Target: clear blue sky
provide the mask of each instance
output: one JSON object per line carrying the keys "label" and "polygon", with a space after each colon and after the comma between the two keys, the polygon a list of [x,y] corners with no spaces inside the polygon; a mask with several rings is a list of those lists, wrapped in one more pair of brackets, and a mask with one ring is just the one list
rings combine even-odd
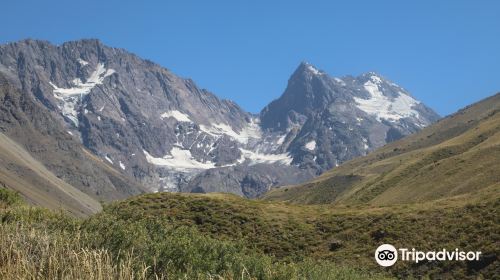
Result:
{"label": "clear blue sky", "polygon": [[281,95],[291,74],[301,61],[307,61],[335,76],[356,75],[369,71],[375,71],[406,88],[416,97],[444,116],[466,105],[500,91],[500,1],[419,0],[411,1],[290,1],[253,0],[245,1],[109,1],[37,1],[14,0],[2,2],[2,14],[0,18],[0,43],[29,38],[44,39],[59,44],[65,41],[83,38],[96,38],[113,47],[120,47],[161,64],[179,75],[192,78],[196,83],[222,97],[232,99],[248,111],[258,112],[269,102]]}

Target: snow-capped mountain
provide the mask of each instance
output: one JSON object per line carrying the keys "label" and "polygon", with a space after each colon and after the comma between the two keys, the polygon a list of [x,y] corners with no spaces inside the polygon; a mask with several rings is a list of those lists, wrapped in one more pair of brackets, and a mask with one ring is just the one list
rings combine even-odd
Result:
{"label": "snow-capped mountain", "polygon": [[56,46],[44,41],[27,40],[0,46],[0,72],[11,79],[26,94],[31,94],[48,108],[74,138],[80,141],[97,156],[120,172],[143,183],[152,191],[186,191],[193,192],[224,191],[252,197],[267,191],[270,187],[304,181],[344,161],[363,154],[372,149],[424,127],[439,118],[436,114],[408,94],[405,90],[373,73],[352,77],[334,78],[306,63],[302,63],[292,76],[284,94],[268,106],[257,116],[246,112],[232,101],[220,99],[206,90],[198,88],[192,80],[180,78],[165,68],[120,49],[108,47],[96,40],[81,40]]}
{"label": "snow-capped mountain", "polygon": [[331,77],[326,73],[307,63],[301,63],[290,79],[287,88],[280,98],[270,103],[260,114],[262,128],[266,131],[284,134],[288,146],[281,148],[292,154],[294,159],[292,163],[302,166],[311,166],[321,172],[352,158],[365,154],[369,151],[414,132],[436,121],[439,117],[436,113],[415,99],[405,90],[401,87],[372,72],[364,74],[358,77],[347,76],[341,78]]}

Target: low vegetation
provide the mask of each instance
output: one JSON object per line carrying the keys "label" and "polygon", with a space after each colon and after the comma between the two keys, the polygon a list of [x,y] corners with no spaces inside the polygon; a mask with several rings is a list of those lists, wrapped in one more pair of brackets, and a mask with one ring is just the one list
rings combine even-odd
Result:
{"label": "low vegetation", "polygon": [[384,275],[323,261],[319,262],[307,258],[297,262],[285,261],[263,253],[242,242],[206,235],[195,226],[183,225],[162,219],[141,219],[125,220],[110,211],[106,211],[87,220],[77,220],[64,214],[11,202],[19,200],[17,194],[1,189],[0,228],[0,279],[368,279],[386,279]]}
{"label": "low vegetation", "polygon": [[[193,227],[203,234],[218,240],[237,241],[244,247],[269,255],[280,261],[298,263],[311,259],[327,263],[349,267],[362,267],[374,272],[388,272],[399,278],[441,277],[459,279],[476,279],[478,275],[488,279],[494,278],[500,268],[498,260],[500,239],[500,224],[498,187],[488,189],[484,189],[475,196],[460,196],[450,199],[418,204],[397,205],[389,207],[372,207],[366,206],[342,207],[295,205],[282,203],[246,200],[232,195],[213,194],[203,195],[162,193],[139,196],[105,207],[104,212],[91,218],[88,223],[97,224],[111,217],[122,222],[140,221],[148,223],[162,222],[176,228]],[[400,247],[416,248],[420,250],[438,250],[443,248],[482,251],[484,256],[479,262],[442,262],[413,264],[401,262],[390,268],[384,270],[376,264],[373,258],[373,253],[378,246],[387,243]]]}
{"label": "low vegetation", "polygon": [[[498,276],[500,248],[500,198],[497,186],[482,189],[474,195],[469,194],[425,203],[375,207],[367,205],[342,206],[314,205],[296,205],[284,203],[249,200],[226,194],[183,194],[161,193],[142,195],[105,206],[103,211],[84,220],[72,218],[63,213],[24,205],[17,194],[0,188],[0,279],[377,279],[400,278],[493,279]],[[468,251],[482,251],[482,257],[479,261],[461,262],[398,262],[390,268],[381,268],[373,259],[373,251],[382,243],[421,250],[457,249]]]}
{"label": "low vegetation", "polygon": [[17,193],[9,190],[5,188],[0,188],[0,208],[6,208],[15,205],[21,204],[22,200],[21,196]]}

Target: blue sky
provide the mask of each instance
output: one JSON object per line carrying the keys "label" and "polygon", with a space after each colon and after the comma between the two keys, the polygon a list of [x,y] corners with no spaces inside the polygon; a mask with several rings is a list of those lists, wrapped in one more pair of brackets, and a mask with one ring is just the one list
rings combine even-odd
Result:
{"label": "blue sky", "polygon": [[416,97],[444,116],[464,106],[500,91],[500,1],[421,1],[382,0],[378,1],[215,1],[66,1],[34,1],[17,0],[3,2],[0,20],[0,44],[27,38],[44,39],[56,43],[83,38],[96,38],[113,47],[120,47],[163,65],[179,75],[192,78],[198,85],[211,91],[222,97],[234,100],[248,111],[258,112],[268,103],[281,95],[291,74],[301,61],[307,61],[334,76],[355,75],[370,71],[375,71],[406,88]]}

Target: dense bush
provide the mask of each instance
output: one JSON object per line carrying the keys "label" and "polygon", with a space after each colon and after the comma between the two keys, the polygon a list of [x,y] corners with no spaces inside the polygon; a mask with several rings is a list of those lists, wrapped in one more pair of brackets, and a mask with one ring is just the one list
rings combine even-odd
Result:
{"label": "dense bush", "polygon": [[355,269],[337,266],[329,262],[316,262],[309,260],[297,263],[280,261],[237,242],[218,240],[203,234],[193,227],[186,226],[174,227],[167,222],[160,220],[156,222],[146,221],[126,221],[104,212],[82,222],[60,213],[43,209],[24,206],[16,206],[0,210],[0,279],[278,279],[362,279],[371,278],[380,279],[384,277]]}

